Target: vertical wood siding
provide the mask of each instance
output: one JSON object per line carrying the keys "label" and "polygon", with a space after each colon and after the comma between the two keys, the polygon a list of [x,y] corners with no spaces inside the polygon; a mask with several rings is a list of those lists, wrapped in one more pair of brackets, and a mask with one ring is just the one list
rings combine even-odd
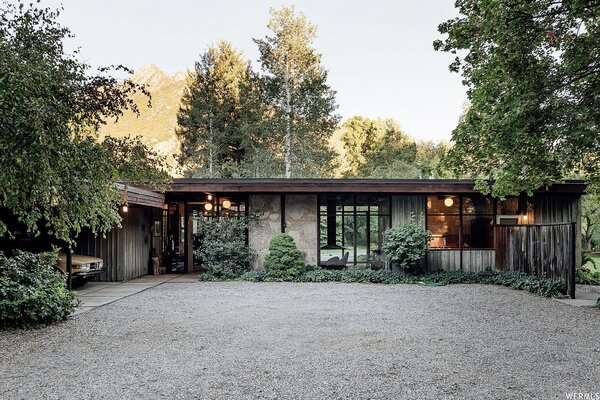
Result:
{"label": "vertical wood siding", "polygon": [[406,224],[410,221],[411,213],[414,213],[417,222],[419,222],[425,225],[426,211],[426,196],[422,195],[394,195],[391,199],[392,203],[391,214],[392,222],[392,226],[402,225]]}
{"label": "vertical wood siding", "polygon": [[568,223],[548,225],[515,225],[495,226],[496,268],[500,271],[514,271],[523,272],[533,276],[562,280],[568,283],[569,273],[572,261],[572,250],[571,246],[574,239],[572,224]]}
{"label": "vertical wood siding", "polygon": [[427,269],[433,271],[437,271],[441,270],[448,271],[460,271],[460,251],[456,250],[430,250],[427,255]]}
{"label": "vertical wood siding", "polygon": [[122,228],[113,230],[106,234],[106,238],[93,236],[89,231],[83,231],[78,239],[76,253],[86,255],[95,256],[103,259],[106,271],[98,277],[103,281],[119,281],[132,279],[147,274],[150,258],[152,234],[150,229],[152,222],[152,209],[147,207],[130,206],[128,212],[123,215]]}
{"label": "vertical wood siding", "polygon": [[534,195],[534,204],[535,222],[543,224],[554,223],[568,223],[575,222],[575,238],[575,258],[576,266],[581,265],[581,233],[581,196],[577,194],[576,195],[562,194],[551,194],[543,195]]}

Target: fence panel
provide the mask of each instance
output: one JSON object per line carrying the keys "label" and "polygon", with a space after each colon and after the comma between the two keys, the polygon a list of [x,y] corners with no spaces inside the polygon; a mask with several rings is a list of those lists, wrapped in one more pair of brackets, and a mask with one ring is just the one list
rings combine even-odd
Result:
{"label": "fence panel", "polygon": [[494,238],[496,253],[496,270],[503,271],[516,271],[535,276],[565,281],[572,297],[574,297],[574,289],[575,229],[574,223],[559,223],[555,224],[531,225],[495,225],[494,230]]}

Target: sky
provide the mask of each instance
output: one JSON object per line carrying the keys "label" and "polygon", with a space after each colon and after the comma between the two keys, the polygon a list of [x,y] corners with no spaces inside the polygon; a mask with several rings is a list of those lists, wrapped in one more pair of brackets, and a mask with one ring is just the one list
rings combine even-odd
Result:
{"label": "sky", "polygon": [[380,0],[362,1],[302,0],[292,1],[248,0],[220,0],[214,1],[182,0],[42,0],[42,6],[64,7],[59,21],[76,35],[67,45],[67,49],[80,48],[81,58],[94,67],[120,63],[134,69],[152,63],[171,75],[190,68],[208,46],[222,39],[230,41],[250,59],[255,70],[260,70],[258,49],[252,39],[268,35],[269,8],[292,5],[318,27],[318,36],[313,46],[322,54],[322,63],[329,72],[328,82],[337,93],[338,113],[345,119],[355,115],[373,118],[392,118],[398,121],[405,132],[416,138],[426,140],[449,140],[466,101],[466,94],[459,75],[448,71],[448,66],[452,60],[451,55],[434,51],[431,43],[442,36],[437,31],[438,24],[457,15],[452,0]]}

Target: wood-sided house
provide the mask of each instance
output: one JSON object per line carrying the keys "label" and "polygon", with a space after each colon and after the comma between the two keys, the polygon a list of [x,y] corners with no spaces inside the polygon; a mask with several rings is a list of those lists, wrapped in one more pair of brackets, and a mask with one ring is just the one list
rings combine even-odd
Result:
{"label": "wood-sided house", "polygon": [[[202,267],[195,264],[193,253],[201,235],[193,221],[202,218],[233,218],[244,215],[256,215],[258,219],[248,229],[247,242],[255,254],[252,266],[260,270],[270,241],[277,233],[286,232],[292,236],[310,264],[326,266],[331,259],[343,259],[348,267],[388,267],[382,247],[384,232],[391,227],[408,223],[413,218],[433,233],[426,264],[430,270],[451,270],[478,271],[488,269],[520,269],[519,264],[551,264],[573,256],[576,264],[580,264],[581,196],[586,189],[583,181],[569,181],[538,188],[531,197],[525,195],[499,200],[483,195],[475,189],[472,181],[462,180],[288,179],[175,179],[164,194],[133,188],[129,188],[127,213],[122,212],[125,226],[103,239],[82,235],[78,252],[103,257],[109,269],[106,280],[123,280],[147,273],[150,258],[166,251],[175,255],[175,269],[186,272]],[[533,227],[526,232],[500,230],[502,226]],[[559,226],[562,231],[545,232],[543,226]],[[558,251],[553,246],[568,240]],[[554,235],[552,243],[543,238]],[[539,249],[527,251],[527,246]]]}

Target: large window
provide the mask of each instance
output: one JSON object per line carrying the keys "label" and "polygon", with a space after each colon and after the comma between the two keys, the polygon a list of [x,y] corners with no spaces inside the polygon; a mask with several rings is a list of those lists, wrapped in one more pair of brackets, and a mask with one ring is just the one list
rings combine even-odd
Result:
{"label": "large window", "polygon": [[328,262],[338,264],[336,261],[350,265],[381,263],[384,259],[381,249],[383,242],[383,233],[390,227],[390,196],[341,196],[329,195],[320,197],[319,203],[320,211],[320,260],[325,266]]}
{"label": "large window", "polygon": [[481,195],[429,195],[427,199],[427,228],[432,234],[431,248],[448,249],[488,249],[493,248],[493,224],[510,223],[516,224],[533,223],[533,211],[532,204],[524,197],[513,197],[497,202],[492,198]]}

